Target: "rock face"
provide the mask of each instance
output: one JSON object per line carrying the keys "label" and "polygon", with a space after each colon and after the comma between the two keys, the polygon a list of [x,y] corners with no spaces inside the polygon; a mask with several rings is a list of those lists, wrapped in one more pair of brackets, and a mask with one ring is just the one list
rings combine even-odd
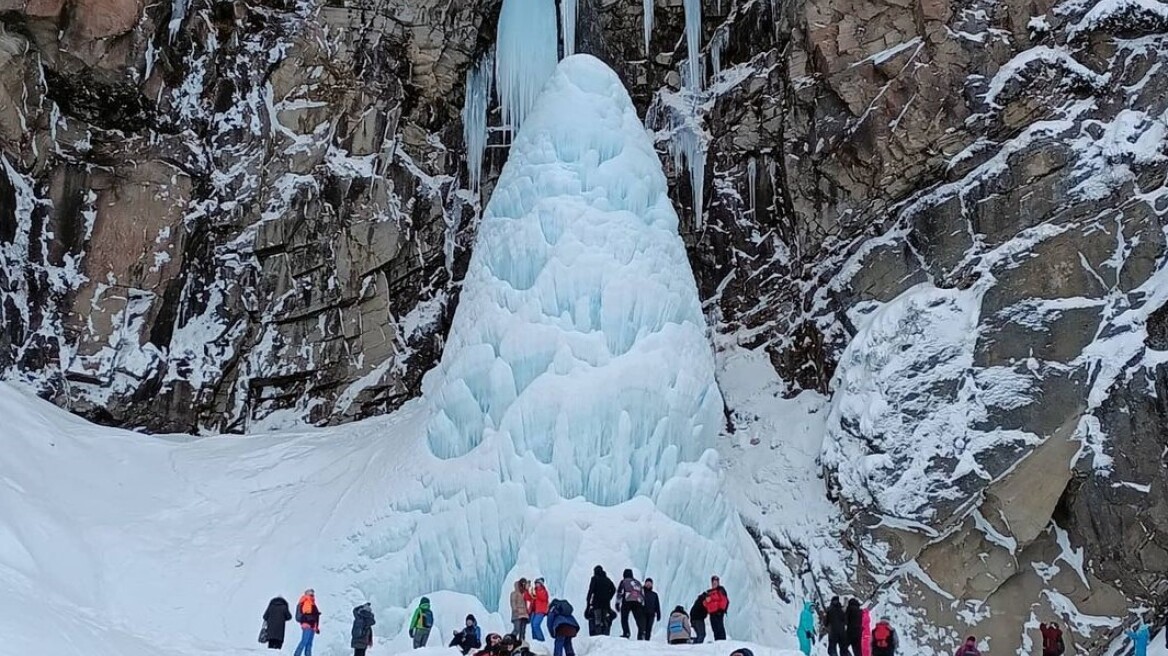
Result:
{"label": "rock face", "polygon": [[[943,647],[965,630],[985,635],[995,651],[1032,650],[1039,620],[1064,619],[1078,652],[1099,652],[1132,606],[1164,608],[1168,553],[1165,385],[1168,381],[1168,325],[1165,232],[1168,210],[1168,5],[1156,0],[902,0],[706,0],[702,25],[703,91],[680,90],[686,51],[682,3],[659,1],[647,50],[641,3],[580,0],[577,47],[615,67],[658,136],[698,284],[721,338],[766,351],[789,386],[833,395],[823,462],[829,493],[852,518],[843,535],[855,558],[845,577],[860,593],[911,606],[917,622],[903,631],[908,645]],[[392,409],[413,394],[439,352],[480,205],[468,188],[460,114],[466,72],[492,45],[498,0],[390,0],[384,3],[176,2],[168,6],[109,0],[0,0],[0,365],[60,404],[102,421],[159,430],[245,430],[298,418],[329,424]],[[671,152],[686,138],[697,143],[705,165],[701,195]],[[505,155],[506,134],[491,132],[483,195]]]}

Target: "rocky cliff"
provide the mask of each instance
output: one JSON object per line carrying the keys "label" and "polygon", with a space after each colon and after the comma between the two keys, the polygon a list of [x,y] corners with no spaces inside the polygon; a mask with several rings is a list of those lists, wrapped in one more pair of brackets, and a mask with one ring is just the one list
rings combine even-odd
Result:
{"label": "rocky cliff", "polygon": [[[615,66],[658,137],[707,309],[724,338],[768,352],[790,391],[816,390],[833,396],[822,461],[829,492],[849,520],[839,533],[851,560],[833,584],[912,608],[911,644],[942,646],[965,630],[987,635],[994,651],[1033,651],[1037,622],[1062,617],[1079,653],[1099,653],[1133,606],[1163,607],[1168,569],[1167,432],[1168,326],[1165,232],[1168,207],[1168,5],[1156,0],[798,0],[706,0],[700,37],[704,85],[681,88],[687,55],[682,2],[658,1],[647,43],[642,2],[580,0],[577,45]],[[468,181],[462,119],[466,72],[493,47],[499,0],[386,0],[366,3],[82,0],[0,0],[0,366],[58,403],[100,421],[157,430],[245,430],[296,418],[331,424],[392,409],[411,396],[439,352],[481,200]],[[483,195],[506,154],[506,132],[489,132]]]}

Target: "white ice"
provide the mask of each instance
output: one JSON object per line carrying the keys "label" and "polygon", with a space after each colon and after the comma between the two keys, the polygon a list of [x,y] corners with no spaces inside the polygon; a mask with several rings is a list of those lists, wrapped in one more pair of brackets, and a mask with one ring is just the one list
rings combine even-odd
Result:
{"label": "white ice", "polygon": [[482,167],[488,138],[487,113],[493,88],[493,79],[494,57],[493,52],[488,52],[473,66],[468,71],[466,77],[466,92],[462,114],[464,129],[464,137],[467,153],[467,165],[470,189],[478,191],[480,187]]}
{"label": "white ice", "polygon": [[496,85],[503,124],[517,131],[521,126],[525,116],[534,104],[546,80],[555,69],[558,58],[557,18],[555,0],[504,0],[497,27],[496,64]]}

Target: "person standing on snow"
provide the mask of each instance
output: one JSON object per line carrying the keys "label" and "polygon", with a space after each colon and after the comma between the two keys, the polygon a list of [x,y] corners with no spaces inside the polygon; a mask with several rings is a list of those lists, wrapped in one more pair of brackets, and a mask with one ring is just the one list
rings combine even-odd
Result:
{"label": "person standing on snow", "polygon": [[957,649],[954,656],[981,656],[981,653],[976,644],[977,640],[975,636],[968,636],[962,646]]}
{"label": "person standing on snow", "polygon": [[622,580],[617,589],[617,603],[621,619],[622,637],[626,639],[631,637],[629,622],[629,617],[631,614],[637,627],[638,638],[643,630],[644,624],[643,602],[644,600],[642,583],[634,577],[631,569],[624,569]]}
{"label": "person standing on snow", "polygon": [[826,632],[828,639],[828,650],[829,656],[848,656],[847,624],[846,613],[838,596],[833,596],[825,615]]}
{"label": "person standing on snow", "polygon": [[612,600],[616,593],[616,587],[601,566],[597,565],[594,569],[594,573],[587,593],[585,614],[589,624],[589,636],[610,634],[612,620],[615,616],[611,607]]}
{"label": "person standing on snow", "polygon": [[472,649],[477,649],[482,646],[481,631],[474,614],[468,614],[465,623],[465,628],[461,631],[455,631],[451,643],[447,646],[459,649],[464,656],[469,653]]}
{"label": "person standing on snow", "polygon": [[871,625],[871,618],[869,609],[862,608],[861,623],[862,629],[861,642],[862,656],[872,656],[871,649],[872,648],[871,637],[872,628]]}
{"label": "person standing on snow", "polygon": [[1126,632],[1126,635],[1133,645],[1134,650],[1133,656],[1146,656],[1148,646],[1150,639],[1150,633],[1147,625],[1141,621],[1135,630]]}
{"label": "person standing on snow", "polygon": [[848,602],[846,612],[846,625],[847,643],[848,647],[851,651],[852,656],[862,656],[862,646],[864,630],[863,623],[863,612],[859,601],[852,597]]}
{"label": "person standing on snow", "polygon": [[354,650],[354,656],[365,656],[366,650],[372,647],[373,641],[373,633],[372,628],[375,624],[375,618],[370,604],[366,603],[353,609],[354,620],[351,632],[351,646]]}
{"label": "person standing on snow", "polygon": [[422,597],[411,618],[408,634],[412,638],[414,650],[425,647],[434,624],[430,600],[426,597]]}
{"label": "person standing on snow", "polygon": [[313,589],[307,589],[298,602],[295,619],[300,624],[302,631],[301,639],[295,651],[295,656],[312,656],[312,648],[315,635],[320,633],[319,623],[320,619],[320,610],[315,600],[315,594]]}
{"label": "person standing on snow", "polygon": [[655,622],[661,620],[661,613],[659,597],[654,588],[653,580],[650,578],[646,578],[642,589],[643,599],[642,614],[644,621],[643,627],[638,630],[638,640],[642,640],[647,641],[651,640],[652,630]]}
{"label": "person standing on snow", "polygon": [[693,631],[690,619],[682,606],[676,606],[669,617],[667,627],[667,643],[673,645],[682,644],[686,644],[690,643]]}
{"label": "person standing on snow", "polygon": [[281,649],[285,640],[286,622],[292,619],[287,600],[281,597],[271,599],[263,615],[264,629],[264,639],[269,649]]}
{"label": "person standing on snow", "polygon": [[704,642],[706,635],[706,626],[705,622],[708,614],[705,607],[705,602],[707,595],[706,591],[699,594],[691,608],[690,613],[690,617],[695,636],[694,634],[693,644],[700,644]]}
{"label": "person standing on snow", "polygon": [[898,640],[895,631],[890,625],[887,619],[881,619],[873,630],[871,636],[872,656],[895,656],[898,645]]}
{"label": "person standing on snow", "polygon": [[1040,633],[1042,637],[1042,652],[1043,656],[1061,656],[1065,651],[1065,645],[1062,631],[1058,624],[1053,623],[1040,623]]}
{"label": "person standing on snow", "polygon": [[711,588],[707,591],[704,606],[709,616],[711,632],[715,641],[721,641],[726,640],[726,633],[724,623],[729,606],[729,599],[725,588],[721,586],[719,577],[714,575],[711,579]]}
{"label": "person standing on snow", "polygon": [[548,629],[554,641],[554,647],[553,656],[575,656],[572,640],[579,632],[580,627],[573,614],[573,609],[569,602],[561,599],[557,599],[549,604],[547,616]]}
{"label": "person standing on snow", "polygon": [[797,630],[800,650],[805,656],[810,656],[813,645],[815,641],[815,615],[812,606],[812,602],[804,602]]}
{"label": "person standing on snow", "polygon": [[512,636],[514,634],[517,644],[526,640],[526,628],[530,620],[530,615],[527,603],[529,581],[525,578],[521,578],[516,583],[514,588],[510,594],[511,621],[513,626]]}
{"label": "person standing on snow", "polygon": [[531,618],[531,631],[533,640],[544,642],[545,638],[542,627],[542,623],[548,613],[549,601],[549,594],[545,586],[543,578],[536,578],[534,582],[534,589],[526,596]]}

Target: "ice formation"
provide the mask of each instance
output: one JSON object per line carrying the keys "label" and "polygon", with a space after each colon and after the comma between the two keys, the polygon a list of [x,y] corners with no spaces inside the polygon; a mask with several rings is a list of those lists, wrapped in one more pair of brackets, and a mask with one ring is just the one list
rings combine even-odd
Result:
{"label": "ice formation", "polygon": [[544,83],[555,69],[558,58],[557,20],[555,0],[504,0],[497,27],[496,83],[503,125],[518,131],[527,113],[533,105]]}
{"label": "ice formation", "polygon": [[575,54],[576,36],[576,27],[578,11],[578,0],[560,0],[561,20],[563,32],[563,53],[565,57]]}
{"label": "ice formation", "polygon": [[654,23],[655,5],[655,0],[643,0],[643,18],[645,55],[650,55],[651,39]]}
{"label": "ice formation", "polygon": [[684,0],[685,24],[688,59],[688,85],[695,91],[699,90],[703,83],[703,68],[701,64],[700,51],[701,26],[702,22],[701,0]]}
{"label": "ice formation", "polygon": [[464,130],[464,136],[467,152],[467,165],[470,189],[479,191],[483,160],[488,138],[487,114],[493,83],[494,53],[487,53],[473,66],[468,71],[466,77],[466,93],[462,115]]}
{"label": "ice formation", "polygon": [[[714,364],[700,304],[661,167],[651,141],[616,75],[594,58],[580,54],[561,63],[520,132],[485,213],[442,362],[424,378],[424,393],[433,413],[425,430],[429,448],[439,458],[495,462],[501,481],[519,483],[529,503],[601,518],[594,540],[633,555],[634,565],[658,571],[655,579],[695,594],[714,569],[725,569],[737,588],[761,603],[767,584],[755,551],[723,497],[710,448],[721,427],[721,398],[713,377]],[[652,536],[631,537],[621,524],[631,508],[664,523]],[[570,553],[550,557],[551,571],[585,578],[592,564]],[[743,617],[730,618],[737,631],[747,630]],[[564,538],[544,538],[536,542],[559,544]],[[506,560],[506,554],[490,554],[490,562]]]}

